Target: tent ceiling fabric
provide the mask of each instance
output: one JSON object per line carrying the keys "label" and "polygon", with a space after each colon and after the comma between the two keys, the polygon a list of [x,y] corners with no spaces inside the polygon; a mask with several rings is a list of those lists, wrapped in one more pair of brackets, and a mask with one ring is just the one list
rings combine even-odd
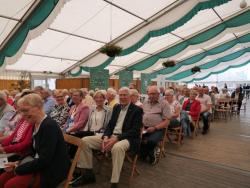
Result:
{"label": "tent ceiling fabric", "polygon": [[231,62],[226,62],[217,66],[211,68],[206,71],[198,73],[197,73],[194,75],[187,77],[179,81],[184,82],[189,83],[190,82],[202,80],[210,76],[210,75],[217,74],[224,72],[229,69],[232,68],[236,68],[241,67],[250,63],[250,59],[249,52],[241,57],[235,60],[229,61]]}
{"label": "tent ceiling fabric", "polygon": [[[1,15],[9,11],[4,11],[0,12],[0,17],[6,18],[10,20],[14,20],[18,21],[13,30],[9,30],[6,38],[0,44],[0,66],[2,66],[4,62],[7,64],[16,63],[21,56],[24,52],[30,40],[40,35],[43,31],[47,29],[52,22],[63,6],[66,0],[48,0],[44,1],[40,0],[30,1],[21,1],[17,3],[11,0],[8,3],[6,2],[1,3],[3,8],[10,6],[13,8],[8,8],[15,13],[14,16],[10,17],[7,15]],[[4,31],[9,25],[8,22],[7,25],[0,30]],[[15,18],[15,15],[19,17],[22,15],[20,19]],[[21,7],[19,7],[21,2],[23,3]]]}
{"label": "tent ceiling fabric", "polygon": [[[226,53],[228,53],[227,51],[232,48],[236,45],[241,45],[241,43],[245,43],[250,42],[250,34],[248,33],[246,34],[241,36],[236,39],[235,36],[230,36],[232,37],[231,40],[228,41],[219,45],[215,45],[214,47],[201,52],[180,61],[178,63],[176,66],[169,68],[165,68],[157,70],[151,73],[151,77],[155,77],[159,74],[162,74],[170,76],[170,74],[174,73],[175,71],[179,71],[180,68],[182,68],[182,66],[189,65],[193,66],[198,64],[200,62],[205,62],[206,60],[210,60],[216,57],[221,56]],[[248,31],[249,33],[250,31],[250,30]]]}
{"label": "tent ceiling fabric", "polygon": [[[24,70],[40,72],[66,73],[70,71],[70,76],[89,75],[88,71],[92,68],[108,69],[111,75],[123,70],[133,70],[135,75],[142,73],[150,73],[152,78],[159,74],[167,74],[165,78],[169,79],[188,70],[193,65],[189,59],[233,40],[232,45],[219,52],[205,55],[194,63],[201,66],[212,60],[218,59],[239,50],[243,44],[247,44],[248,40],[244,41],[236,40],[242,36],[249,35],[250,25],[249,21],[250,10],[249,6],[250,0],[246,0],[248,7],[244,9],[239,8],[240,0],[170,0],[166,1],[158,0],[111,0],[60,0],[47,14],[48,18],[42,22],[36,29],[36,34],[31,35],[32,30],[28,30],[28,34],[23,43],[18,44],[19,51],[15,53],[0,52],[0,60],[7,56],[5,66],[6,70]],[[2,43],[31,6],[37,1],[35,0],[20,0],[14,4],[11,0],[0,0],[5,5],[0,7],[0,44]],[[109,58],[97,50],[110,41],[124,48],[121,55],[115,58]],[[178,63],[176,67],[171,68],[172,72],[163,70],[161,64],[168,59],[175,59]],[[190,75],[180,81],[192,81],[194,75]],[[197,79],[206,76],[210,68],[205,70]],[[168,48],[178,47],[177,51],[169,53]],[[209,29],[217,26],[217,30],[207,31]],[[219,63],[214,68],[220,67]],[[195,41],[189,40],[195,37]],[[244,53],[244,57],[250,53]]]}

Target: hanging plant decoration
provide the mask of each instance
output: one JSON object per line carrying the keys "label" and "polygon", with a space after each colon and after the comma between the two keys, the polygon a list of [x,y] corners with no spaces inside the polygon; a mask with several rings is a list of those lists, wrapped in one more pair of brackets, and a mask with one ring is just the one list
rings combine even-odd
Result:
{"label": "hanging plant decoration", "polygon": [[110,57],[114,57],[119,55],[122,51],[122,48],[119,46],[117,46],[113,44],[107,44],[101,48],[100,51],[101,53],[105,54]]}
{"label": "hanging plant decoration", "polygon": [[191,70],[191,71],[194,75],[196,72],[201,72],[201,70],[199,66],[194,66]]}
{"label": "hanging plant decoration", "polygon": [[169,60],[164,62],[163,61],[162,66],[167,68],[170,67],[174,67],[176,65],[176,61],[172,60]]}

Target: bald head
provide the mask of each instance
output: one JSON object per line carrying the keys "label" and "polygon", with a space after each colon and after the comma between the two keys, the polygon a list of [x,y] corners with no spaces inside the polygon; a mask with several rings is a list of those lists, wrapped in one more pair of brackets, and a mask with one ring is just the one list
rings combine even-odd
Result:
{"label": "bald head", "polygon": [[159,99],[159,93],[160,93],[158,88],[156,87],[158,86],[152,85],[154,86],[149,86],[147,89],[148,98],[151,103],[156,103]]}
{"label": "bald head", "polygon": [[203,95],[204,93],[204,89],[202,87],[198,87],[197,92],[198,90],[199,95]]}

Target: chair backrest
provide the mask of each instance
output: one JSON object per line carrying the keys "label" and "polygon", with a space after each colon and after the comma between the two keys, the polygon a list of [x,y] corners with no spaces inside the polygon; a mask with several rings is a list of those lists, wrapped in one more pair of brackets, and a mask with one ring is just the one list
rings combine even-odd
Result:
{"label": "chair backrest", "polygon": [[82,142],[80,138],[66,134],[63,134],[64,138],[65,142],[66,142],[73,145],[77,146],[77,151],[73,160],[69,171],[68,174],[66,181],[64,185],[64,188],[68,188],[69,184],[70,180],[71,181],[73,173],[75,168],[80,155],[80,152],[82,148]]}

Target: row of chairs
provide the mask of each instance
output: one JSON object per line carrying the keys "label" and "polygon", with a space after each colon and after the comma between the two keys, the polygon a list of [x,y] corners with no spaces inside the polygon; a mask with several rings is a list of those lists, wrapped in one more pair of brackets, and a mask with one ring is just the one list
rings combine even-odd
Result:
{"label": "row of chairs", "polygon": [[229,99],[225,98],[227,99],[218,99],[217,103],[214,108],[213,113],[213,118],[223,119],[227,120],[229,116],[231,118],[232,115],[237,114],[238,110],[237,112],[238,105],[237,104],[237,100],[228,98]]}

